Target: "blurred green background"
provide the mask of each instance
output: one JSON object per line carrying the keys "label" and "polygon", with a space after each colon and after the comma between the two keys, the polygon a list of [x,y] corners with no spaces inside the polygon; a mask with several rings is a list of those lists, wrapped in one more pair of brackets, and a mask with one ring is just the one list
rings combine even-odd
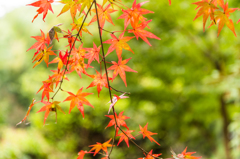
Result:
{"label": "blurred green background", "polygon": [[[180,154],[187,145],[189,151],[197,151],[196,156],[201,156],[205,159],[240,159],[240,88],[239,68],[240,28],[236,23],[240,16],[239,12],[232,13],[231,17],[235,23],[236,36],[225,26],[217,39],[217,25],[203,31],[202,24],[202,17],[193,21],[196,14],[196,6],[192,4],[196,0],[184,1],[173,0],[172,5],[168,6],[168,1],[151,1],[143,5],[143,8],[156,12],[145,16],[152,20],[149,31],[161,38],[161,41],[150,39],[151,47],[141,40],[131,39],[128,44],[136,54],[123,50],[123,59],[133,57],[128,65],[139,73],[126,73],[128,88],[118,76],[112,84],[114,88],[131,93],[130,98],[119,101],[115,107],[118,113],[124,110],[124,115],[132,117],[126,121],[130,129],[135,131],[132,135],[138,135],[139,125],[143,126],[148,124],[148,130],[159,134],[152,137],[162,145],[160,147],[146,139],[142,139],[140,135],[136,137],[136,142],[145,149],[149,151],[153,149],[153,153],[163,153],[162,157],[171,157],[170,148]],[[82,79],[75,73],[68,75],[70,82],[63,82],[63,89],[76,93],[79,88],[84,87],[84,92],[95,92],[87,98],[95,108],[85,106],[85,119],[76,107],[68,114],[70,102],[60,103],[66,114],[58,113],[58,123],[55,125],[55,114],[51,112],[44,127],[43,124],[44,113],[35,113],[44,105],[38,104],[34,106],[28,118],[28,123],[15,126],[23,118],[32,99],[41,100],[41,93],[35,94],[51,73],[50,69],[54,69],[58,66],[53,64],[47,68],[44,62],[33,69],[32,58],[34,50],[26,52],[36,41],[29,36],[40,36],[40,29],[46,33],[53,26],[63,22],[62,28],[66,30],[71,28],[70,11],[56,18],[63,5],[53,5],[54,14],[49,12],[44,24],[41,14],[32,24],[32,19],[36,12],[36,8],[28,6],[16,9],[0,19],[0,95],[0,159],[76,159],[79,150],[90,150],[88,146],[99,142],[103,143],[114,136],[114,127],[105,129],[109,121],[107,116],[109,96],[106,87],[100,94],[100,98],[97,97],[97,87],[85,89],[93,80],[84,75]],[[143,157],[142,152],[130,143],[129,149],[123,141],[118,147],[115,146],[111,158],[117,159],[122,158],[130,159]],[[91,47],[93,41],[100,46],[98,36],[91,37],[83,32],[84,47]],[[121,13],[113,13],[113,21],[116,26],[115,30],[123,30],[123,19],[115,20]],[[61,91],[56,97],[56,100],[62,101],[69,95]],[[54,49],[64,49],[65,43],[58,43],[54,41]],[[229,7],[240,7],[238,1],[229,1]],[[97,26],[91,26],[89,30],[92,34],[98,34]],[[116,60],[115,51],[107,57],[107,61]],[[104,40],[110,38],[109,33],[103,32]],[[109,30],[113,29],[112,25],[107,22],[105,27]],[[132,2],[124,1],[124,5],[131,6]],[[84,158],[89,159],[94,157],[90,154]],[[106,51],[110,45],[104,44]],[[96,154],[95,158],[103,157]],[[132,34],[125,33],[126,37]],[[207,26],[211,23],[207,21]]]}

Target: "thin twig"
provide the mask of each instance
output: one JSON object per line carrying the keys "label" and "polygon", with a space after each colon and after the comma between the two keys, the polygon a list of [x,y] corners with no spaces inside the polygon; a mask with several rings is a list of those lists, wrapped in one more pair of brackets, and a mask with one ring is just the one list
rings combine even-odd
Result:
{"label": "thin twig", "polygon": [[127,94],[130,95],[131,93],[130,92],[126,92],[122,91],[116,89],[111,86],[110,86],[114,91]]}
{"label": "thin twig", "polygon": [[[111,103],[113,103],[112,95],[111,92],[111,88],[108,76],[107,68],[105,59],[105,55],[104,50],[102,37],[100,27],[101,29],[99,21],[98,12],[96,0],[94,0],[96,13],[97,19],[98,28],[99,32],[99,36],[102,48],[101,46],[103,58],[103,60],[105,71],[106,76],[107,80],[108,87],[110,99]],[[115,128],[115,134],[113,138],[112,145],[112,146],[109,152],[108,159],[110,159],[111,151],[112,153],[114,143],[115,141],[116,133],[117,133]],[[115,122],[117,122],[115,114],[115,113],[114,111],[114,116]]]}

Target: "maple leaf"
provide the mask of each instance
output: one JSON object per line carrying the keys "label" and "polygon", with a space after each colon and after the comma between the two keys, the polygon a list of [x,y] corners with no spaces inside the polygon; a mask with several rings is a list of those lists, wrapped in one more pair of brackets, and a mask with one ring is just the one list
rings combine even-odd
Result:
{"label": "maple leaf", "polygon": [[64,64],[65,66],[67,62],[68,52],[67,50],[65,54],[66,55],[62,55],[62,54],[61,50],[59,53],[59,57],[54,58],[51,62],[47,63],[49,64],[54,63],[58,63],[58,74],[63,66]]}
{"label": "maple leaf", "polygon": [[[98,95],[99,97],[100,91],[101,91],[103,86],[107,88],[108,88],[108,84],[106,74],[103,75],[103,76],[96,70],[97,75],[91,75],[91,76],[94,80],[86,89],[90,88],[91,87],[97,86]],[[108,77],[110,81],[111,79],[112,81],[112,78]]]}
{"label": "maple leaf", "polygon": [[153,151],[152,149],[147,155],[148,156],[141,158],[137,158],[140,159],[155,159],[155,157],[157,157],[163,154],[159,153],[161,154],[152,154],[152,150]]}
{"label": "maple leaf", "polygon": [[132,69],[126,65],[131,58],[127,59],[122,61],[122,57],[120,57],[118,63],[117,63],[114,61],[112,61],[112,62],[113,65],[107,69],[110,70],[114,70],[112,79],[116,79],[114,78],[119,74],[121,78],[125,84],[126,88],[127,87],[126,78],[125,71],[130,72],[136,72],[136,73],[138,72]]}
{"label": "maple leaf", "polygon": [[213,21],[214,19],[214,13],[215,9],[218,9],[213,2],[210,1],[209,3],[209,0],[203,0],[198,2],[192,3],[198,6],[196,9],[199,9],[194,19],[194,20],[201,16],[203,16],[203,31],[205,31],[205,28],[206,22],[210,15],[210,17]]}
{"label": "maple leaf", "polygon": [[85,154],[87,151],[84,151],[82,150],[78,152],[78,156],[77,159],[83,159]]}
{"label": "maple leaf", "polygon": [[69,9],[70,11],[70,12],[73,22],[76,15],[77,10],[82,7],[81,6],[81,5],[79,0],[61,0],[60,3],[65,4],[58,16],[59,16],[64,13],[68,11]]}
{"label": "maple leaf", "polygon": [[143,39],[149,46],[152,46],[149,42],[147,38],[147,37],[149,38],[153,38],[158,40],[162,40],[155,35],[150,32],[149,32],[145,30],[143,30],[147,25],[148,23],[152,21],[153,20],[148,20],[150,21],[143,22],[132,27],[135,29],[128,30],[129,33],[133,33],[136,37],[138,41],[138,39],[139,37]]}
{"label": "maple leaf", "polygon": [[48,48],[47,49],[45,45],[44,48],[38,55],[37,55],[33,61],[33,62],[37,61],[33,67],[33,68],[38,65],[43,61],[41,60],[44,60],[48,68],[49,55],[57,55],[52,51],[51,50],[53,46],[52,46]]}
{"label": "maple leaf", "polygon": [[80,34],[81,37],[82,35],[82,31],[83,31],[91,35],[92,35],[88,30],[86,27],[87,26],[89,26],[89,24],[84,22],[83,26],[82,24],[83,20],[83,17],[78,18],[80,19],[75,19],[74,17],[74,23],[70,24],[72,25],[72,30],[75,30],[75,28],[78,32],[80,28],[82,25],[82,27],[79,34]]}
{"label": "maple leaf", "polygon": [[[81,41],[78,39],[76,39],[77,38],[73,36],[71,31],[69,29],[67,35],[64,35],[63,38],[67,38],[68,40],[69,45],[66,45],[70,47],[70,48],[75,47],[74,40],[75,42],[75,38],[77,42],[78,41]],[[73,45],[74,43],[74,47]]]}
{"label": "maple leaf", "polygon": [[[113,25],[114,25],[114,24],[110,15],[112,13],[116,11],[118,11],[110,8],[108,8],[112,5],[110,4],[108,4],[103,10],[103,7],[101,5],[97,4],[98,17],[99,19],[100,27],[103,28],[106,20]],[[95,15],[90,22],[89,25],[94,22],[97,21],[97,15]],[[92,11],[96,13],[96,9],[92,9],[94,10]],[[102,28],[101,31],[102,33]]]}
{"label": "maple leaf", "polygon": [[16,126],[22,123],[23,122],[25,122],[30,112],[32,107],[37,103],[39,103],[35,101],[37,100],[33,99],[29,107],[28,106],[28,110],[25,116],[20,122],[16,124]]}
{"label": "maple leaf", "polygon": [[[84,11],[83,10],[85,9],[86,6],[88,10],[90,9],[91,5],[93,2],[93,0],[82,0],[80,1],[82,6],[81,7],[80,13]],[[91,16],[91,11],[90,14]]]}
{"label": "maple leaf", "polygon": [[53,26],[49,31],[48,33],[50,38],[50,44],[51,44],[54,38],[59,42],[58,34],[56,33],[63,33],[59,26],[63,25],[62,24],[58,24],[58,25]]}
{"label": "maple leaf", "polygon": [[50,76],[54,81],[56,83],[56,87],[57,87],[59,83],[62,79],[63,76],[63,79],[68,80],[68,81],[70,80],[66,77],[67,71],[64,75],[64,70],[63,70],[60,72],[59,72],[56,70],[51,70],[54,74],[51,76]]}
{"label": "maple leaf", "polygon": [[89,152],[93,151],[94,149],[95,151],[94,156],[101,150],[102,150],[106,153],[109,153],[107,151],[107,147],[112,147],[112,145],[108,143],[112,140],[112,138],[102,144],[97,142],[98,143],[94,145],[90,145],[89,147],[93,147]]}
{"label": "maple leaf", "polygon": [[187,148],[187,146],[182,153],[177,155],[175,153],[172,149],[171,152],[172,153],[174,158],[179,159],[200,159],[201,157],[190,156],[195,153],[197,152],[186,152]]}
{"label": "maple leaf", "polygon": [[167,0],[169,1],[169,5],[171,5],[171,0]]}
{"label": "maple leaf", "polygon": [[130,98],[128,96],[124,96],[125,94],[125,93],[119,96],[115,95],[114,96],[112,99],[112,104],[110,100],[108,103],[111,103],[109,109],[108,113],[109,115],[110,111],[115,104],[116,104],[119,99]]}
{"label": "maple leaf", "polygon": [[136,4],[136,0],[134,0],[133,4],[131,9],[123,10],[122,9],[123,13],[118,19],[125,19],[124,22],[124,28],[125,30],[127,26],[128,26],[130,22],[133,24],[138,24],[139,21],[144,22],[146,18],[145,19],[142,15],[150,13],[154,13],[154,12],[141,8],[140,7],[144,4],[148,2],[149,1],[146,1]]}
{"label": "maple leaf", "polygon": [[56,120],[57,118],[57,110],[59,110],[65,114],[61,107],[57,104],[61,103],[58,101],[48,102],[50,101],[40,101],[45,104],[37,113],[44,111],[45,111],[44,120],[44,124],[45,126],[45,122],[50,112],[50,111],[54,111],[56,114]]}
{"label": "maple leaf", "polygon": [[78,60],[74,60],[71,65],[71,69],[70,72],[74,71],[75,70],[79,76],[81,78],[82,78],[81,75],[81,73],[83,73],[91,77],[86,71],[85,68],[89,67],[84,63],[84,59],[80,59]]}
{"label": "maple leaf", "polygon": [[33,3],[29,4],[26,5],[37,7],[38,7],[40,8],[36,11],[38,12],[34,17],[32,21],[33,22],[38,15],[42,13],[43,13],[43,21],[45,22],[44,20],[48,12],[49,9],[52,13],[54,13],[52,9],[51,4],[52,2],[53,4],[54,0],[40,0]]}
{"label": "maple leaf", "polygon": [[[41,36],[31,36],[31,38],[33,38],[37,40],[37,42],[32,45],[27,51],[31,50],[32,49],[36,49],[37,51],[42,50],[43,50],[47,43],[48,46],[50,43],[50,39],[49,34],[47,34],[47,38],[45,38],[45,36],[44,32],[40,29],[41,33]],[[35,54],[34,57],[36,54],[35,52]]]}
{"label": "maple leaf", "polygon": [[[115,112],[115,114],[117,123],[119,127],[122,126],[123,126],[129,130],[129,128],[127,126],[126,122],[124,120],[128,119],[131,117],[124,116],[122,115],[124,111],[120,112],[118,116]],[[111,120],[108,124],[105,129],[108,127],[110,127],[114,125],[115,125],[115,130],[116,128],[116,123],[114,117],[114,115],[105,115],[105,116],[110,118]],[[118,129],[120,128],[117,128],[116,132],[117,131],[118,134]]]}
{"label": "maple leaf", "polygon": [[117,146],[124,140],[129,148],[129,141],[128,143],[129,139],[129,138],[134,139],[135,139],[132,135],[131,133],[135,131],[133,130],[126,130],[128,131],[123,131],[126,133],[124,134],[123,132],[117,135],[115,136],[120,136],[119,142],[118,142]]}
{"label": "maple leaf", "polygon": [[[215,16],[216,14],[215,20],[217,24],[218,22],[218,35],[217,35],[218,37],[224,25],[226,24],[229,29],[233,32],[235,36],[237,36],[235,31],[234,26],[232,19],[229,19],[230,13],[232,13],[239,9],[237,8],[228,8],[228,2],[226,2],[225,5],[223,4],[220,6],[222,7],[224,11],[223,12],[221,11],[215,11]],[[210,27],[214,24],[216,23],[212,22],[209,27]]]}
{"label": "maple leaf", "polygon": [[148,122],[144,127],[143,129],[139,124],[140,130],[139,134],[140,132],[143,136],[143,140],[146,136],[151,142],[153,141],[159,145],[159,146],[161,145],[150,136],[155,135],[158,133],[153,133],[147,130]]}
{"label": "maple leaf", "polygon": [[114,34],[110,34],[112,38],[113,39],[110,39],[102,43],[112,44],[110,45],[112,46],[110,46],[106,55],[106,56],[110,53],[116,49],[116,52],[119,59],[121,58],[122,50],[123,49],[130,51],[133,53],[134,53],[130,47],[126,42],[132,39],[133,38],[135,37],[123,37],[124,35],[124,33],[121,33],[119,36],[119,40]]}
{"label": "maple leaf", "polygon": [[94,42],[93,43],[93,48],[86,48],[84,49],[88,52],[85,56],[86,59],[87,57],[88,61],[88,67],[94,59],[97,60],[98,64],[99,62],[99,56],[101,45],[98,47],[96,46]]}
{"label": "maple leaf", "polygon": [[88,93],[82,92],[83,87],[79,89],[76,95],[70,92],[66,92],[71,96],[68,96],[63,102],[67,101],[71,101],[70,106],[69,113],[69,115],[71,111],[76,105],[77,107],[82,114],[82,115],[84,119],[84,109],[83,104],[90,106],[93,108],[94,108],[90,103],[85,97],[94,93]]}
{"label": "maple leaf", "polygon": [[43,101],[44,97],[46,96],[49,102],[49,93],[52,92],[53,92],[53,88],[51,88],[52,83],[49,83],[45,81],[43,81],[43,85],[41,87],[38,91],[37,93],[39,93],[43,88],[42,97],[41,101]]}
{"label": "maple leaf", "polygon": [[77,50],[75,47],[74,47],[71,54],[73,56],[72,59],[74,61],[81,60],[79,59],[84,60],[86,52],[86,50],[87,49],[83,48],[83,44],[81,44],[78,48]]}

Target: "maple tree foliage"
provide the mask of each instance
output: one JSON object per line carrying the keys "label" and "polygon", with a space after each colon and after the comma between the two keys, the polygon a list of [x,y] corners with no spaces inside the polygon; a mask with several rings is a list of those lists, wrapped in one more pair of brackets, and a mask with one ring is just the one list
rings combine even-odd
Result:
{"label": "maple tree foliage", "polygon": [[[153,45],[148,41],[151,39],[161,40],[158,36],[148,31],[151,20],[147,19],[145,15],[155,13],[142,7],[149,1],[139,2],[133,0],[131,8],[126,6],[119,0],[103,0],[102,5],[95,0],[61,0],[60,2],[63,6],[60,12],[57,16],[61,16],[65,12],[70,11],[72,21],[71,26],[67,31],[60,28],[61,24],[55,25],[47,32],[40,30],[42,36],[31,36],[37,41],[27,51],[34,49],[36,51],[33,56],[33,62],[36,62],[33,67],[37,67],[43,60],[47,65],[57,63],[57,68],[50,71],[54,74],[48,76],[46,80],[42,81],[42,85],[36,93],[42,92],[40,101],[33,100],[29,107],[26,116],[17,125],[25,122],[33,106],[38,103],[44,104],[38,112],[45,112],[43,124],[45,124],[48,116],[50,112],[55,112],[57,121],[57,110],[65,114],[60,105],[63,102],[70,101],[69,115],[75,106],[79,109],[80,113],[84,117],[84,104],[94,108],[88,100],[88,96],[94,94],[83,91],[83,87],[79,88],[75,95],[72,90],[62,90],[62,83],[69,80],[66,75],[75,72],[82,78],[88,78],[90,83],[86,89],[91,92],[91,87],[97,87],[98,97],[104,87],[109,91],[110,103],[108,114],[112,109],[113,115],[106,115],[110,120],[106,128],[114,126],[115,133],[113,141],[111,145],[112,138],[102,144],[98,142],[88,147],[93,147],[88,151],[84,150],[80,150],[77,159],[83,159],[86,154],[93,153],[93,157],[98,154],[104,155],[102,159],[109,159],[113,148],[115,139],[119,138],[117,146],[124,140],[128,148],[130,142],[137,146],[143,153],[146,159],[160,158],[161,153],[153,154],[153,150],[146,151],[134,142],[136,136],[131,135],[136,131],[129,129],[125,120],[131,118],[123,115],[124,111],[117,114],[114,108],[118,101],[129,97],[124,95],[129,93],[115,89],[110,85],[110,81],[114,82],[118,74],[127,88],[127,81],[126,72],[138,72],[126,65],[133,58],[123,59],[123,54],[131,52],[134,53],[128,43],[130,40],[141,39],[150,46]],[[225,24],[237,37],[234,27],[234,23],[230,16],[239,8],[229,8],[228,2],[223,0],[201,0],[194,3],[197,7],[197,12],[194,21],[203,15],[203,31],[205,31],[207,20],[210,20],[210,27],[216,24],[218,27],[218,37]],[[37,13],[34,17],[32,22],[36,19],[39,14],[43,14],[43,22],[49,10],[54,13],[51,5],[55,0],[40,0],[27,5],[29,6],[38,7]],[[95,41],[92,48],[85,48],[85,44],[83,38],[83,31],[89,35],[94,36],[89,29],[89,25],[97,25],[99,36],[100,45]],[[115,26],[112,16],[114,12],[121,12],[121,14],[116,20],[123,20],[122,31],[113,30],[109,31],[105,26],[106,20],[111,26]],[[152,136],[157,134],[148,130],[148,123],[143,127],[139,126],[140,130],[137,136],[141,134],[143,138],[147,137],[150,141],[160,145]],[[193,156],[194,152],[186,152],[187,148],[182,153],[177,155],[172,150],[173,158],[196,159],[202,158]],[[52,50],[54,45],[53,40],[63,41],[67,44],[58,50]],[[68,95],[64,101],[55,101],[54,98],[60,92],[66,92]],[[116,58],[110,62],[106,56],[115,51],[116,49]],[[102,41],[102,36],[109,37],[106,41]],[[54,56],[53,60],[49,62],[49,55]],[[90,65],[95,62],[99,67],[94,67]],[[108,51],[104,50],[104,46],[108,47]],[[112,97],[112,91],[117,92]],[[171,0],[168,0],[169,5],[171,5]],[[121,95],[115,95],[121,92]],[[91,73],[95,70],[95,74]],[[108,152],[108,148],[112,149]]]}
{"label": "maple tree foliage", "polygon": [[[230,17],[230,13],[232,13],[240,9],[236,8],[228,8],[228,2],[223,0],[203,0],[193,3],[193,4],[197,5],[197,7],[198,11],[196,16],[194,19],[194,20],[200,17],[201,16],[203,16],[203,31],[205,31],[205,28],[206,22],[210,16],[211,23],[209,27],[214,26],[212,25],[217,24],[218,26],[218,32],[217,36],[219,36],[221,31],[225,24],[226,24],[229,29],[233,32],[235,36],[237,36],[235,32],[233,20],[228,17]],[[221,7],[224,10],[220,10]],[[220,7],[220,8],[218,7],[219,5]]]}

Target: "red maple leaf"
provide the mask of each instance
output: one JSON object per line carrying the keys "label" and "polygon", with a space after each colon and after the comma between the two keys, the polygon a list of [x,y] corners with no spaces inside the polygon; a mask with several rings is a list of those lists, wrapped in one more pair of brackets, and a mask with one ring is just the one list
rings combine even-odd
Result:
{"label": "red maple leaf", "polygon": [[101,150],[103,150],[107,155],[108,151],[107,153],[107,147],[112,147],[112,145],[108,143],[113,139],[109,139],[109,140],[103,143],[103,144],[96,142],[98,143],[94,145],[90,145],[89,147],[93,147],[89,152],[93,151],[94,149],[95,151],[94,156]]}
{"label": "red maple leaf", "polygon": [[[91,76],[94,80],[86,89],[90,88],[91,87],[97,86],[98,95],[99,97],[100,91],[101,91],[103,86],[107,88],[108,88],[108,84],[106,74],[103,75],[103,76],[97,71],[96,70],[97,75],[91,75]],[[108,77],[110,81],[111,79],[112,81],[112,78]]]}
{"label": "red maple leaf", "polygon": [[152,150],[153,151],[152,149],[146,156],[147,157],[139,158],[137,159],[154,159],[159,156],[163,154],[159,153],[161,154],[152,154]]}
{"label": "red maple leaf", "polygon": [[55,2],[53,1],[55,0],[40,0],[33,3],[29,4],[26,4],[31,6],[38,7],[40,8],[36,11],[38,12],[35,16],[32,21],[33,22],[35,18],[37,18],[38,15],[42,13],[43,13],[43,22],[48,12],[49,9],[53,14],[52,6],[51,8],[51,3]]}
{"label": "red maple leaf", "polygon": [[43,85],[41,87],[38,91],[37,93],[39,93],[43,88],[42,97],[41,101],[43,101],[43,100],[46,95],[48,102],[49,100],[49,93],[52,92],[53,92],[53,88],[51,87],[52,83],[49,83],[45,81],[43,81]]}
{"label": "red maple leaf", "polygon": [[[33,38],[37,40],[37,42],[32,45],[27,51],[31,50],[32,49],[36,49],[38,51],[43,50],[47,43],[48,46],[50,43],[50,39],[49,34],[47,34],[47,38],[45,38],[45,35],[43,31],[41,30],[40,29],[41,33],[41,36],[31,36],[31,38]],[[38,53],[37,51],[34,56]]]}
{"label": "red maple leaf", "polygon": [[61,50],[59,53],[59,57],[54,58],[51,62],[47,63],[49,64],[54,63],[58,63],[58,74],[63,66],[64,64],[65,66],[67,62],[68,52],[67,50],[65,54],[66,55],[62,55],[62,54]]}
{"label": "red maple leaf", "polygon": [[85,151],[81,150],[81,151],[78,152],[78,156],[77,159],[83,159],[86,152],[87,154],[87,151]]}
{"label": "red maple leaf", "polygon": [[122,53],[122,49],[124,49],[132,52],[133,53],[134,53],[130,47],[126,42],[135,37],[122,37],[124,36],[124,32],[120,34],[119,39],[113,34],[110,34],[112,38],[113,39],[110,39],[104,42],[104,43],[111,44],[111,46],[110,46],[106,55],[106,56],[110,53],[116,49],[116,52],[119,59],[120,59]]}
{"label": "red maple leaf", "polygon": [[159,145],[159,146],[161,145],[150,136],[155,135],[158,133],[153,133],[147,130],[148,122],[144,127],[143,129],[139,124],[140,130],[139,134],[140,132],[143,136],[143,140],[146,136],[151,142],[153,141]]}
{"label": "red maple leaf", "polygon": [[139,37],[143,39],[145,42],[151,46],[151,45],[148,40],[147,37],[149,38],[153,38],[158,40],[162,40],[155,35],[150,32],[149,32],[145,30],[143,30],[147,25],[148,23],[152,21],[153,20],[148,20],[150,21],[143,22],[132,27],[134,28],[128,31],[130,33],[134,33],[135,37],[136,35],[137,41]]}
{"label": "red maple leaf", "polygon": [[131,133],[135,131],[133,130],[126,130],[128,131],[123,131],[126,133],[124,134],[123,132],[117,135],[115,136],[120,136],[119,142],[118,142],[117,146],[124,140],[129,148],[129,141],[128,143],[129,139],[129,138],[134,139],[135,139],[132,135]]}
{"label": "red maple leaf", "polygon": [[[121,127],[119,126],[123,126],[129,130],[129,128],[127,126],[126,122],[124,120],[128,119],[131,117],[124,116],[122,115],[124,111],[120,112],[118,116],[115,112],[115,114],[118,126]],[[108,124],[105,129],[108,127],[110,127],[114,125],[115,125],[115,129],[116,127],[116,123],[114,117],[114,115],[104,115],[110,118],[111,120]],[[117,128],[117,132],[118,134],[118,129],[120,128]]]}
{"label": "red maple leaf", "polygon": [[136,72],[136,73],[138,72],[132,69],[126,65],[124,65],[128,63],[127,62],[132,58],[127,59],[122,61],[122,57],[120,57],[118,63],[117,63],[114,61],[112,61],[112,62],[113,65],[107,69],[110,70],[114,70],[112,79],[113,79],[119,74],[125,84],[126,88],[127,87],[126,78],[125,71],[130,72]]}
{"label": "red maple leaf", "polygon": [[71,111],[76,105],[77,107],[82,114],[82,115],[84,119],[84,109],[83,104],[90,106],[93,108],[94,108],[90,103],[85,97],[91,94],[94,94],[92,93],[88,93],[82,92],[83,87],[79,89],[76,95],[70,92],[66,92],[71,96],[69,96],[62,102],[68,101],[71,101],[70,106],[69,113],[69,115]]}
{"label": "red maple leaf", "polygon": [[99,54],[101,46],[101,45],[98,47],[96,46],[94,42],[93,43],[93,48],[86,48],[84,49],[88,52],[85,56],[86,59],[87,57],[88,61],[88,67],[94,59],[97,60],[98,64],[99,62]]}
{"label": "red maple leaf", "polygon": [[126,28],[129,24],[131,21],[131,24],[138,24],[139,21],[144,22],[146,18],[145,19],[142,15],[150,13],[154,13],[154,12],[141,8],[140,7],[144,4],[148,2],[149,1],[146,1],[136,4],[136,0],[134,0],[133,4],[131,9],[123,10],[122,9],[123,13],[118,19],[125,19],[124,24],[124,29],[126,29]]}
{"label": "red maple leaf", "polygon": [[[229,19],[230,13],[232,13],[239,9],[237,8],[228,8],[228,2],[225,3],[225,6],[224,4],[222,1],[221,6],[222,7],[224,11],[223,12],[221,11],[215,11],[215,13],[214,13],[216,17],[215,18],[216,23],[218,23],[218,35],[217,35],[218,37],[224,25],[226,24],[229,29],[233,32],[235,36],[237,36],[235,31],[234,26],[232,19]],[[215,24],[214,21],[210,24],[209,28],[210,27]]]}
{"label": "red maple leaf", "polygon": [[190,156],[193,154],[197,152],[186,152],[187,148],[187,146],[182,153],[177,155],[178,158],[189,159],[200,159],[201,157]]}
{"label": "red maple leaf", "polygon": [[52,111],[56,112],[56,118],[57,120],[57,110],[59,110],[65,114],[61,107],[57,104],[61,103],[58,101],[48,102],[50,101],[43,101],[41,102],[45,104],[37,113],[44,111],[45,111],[44,120],[44,124],[45,126],[45,122],[50,112],[51,111]]}

